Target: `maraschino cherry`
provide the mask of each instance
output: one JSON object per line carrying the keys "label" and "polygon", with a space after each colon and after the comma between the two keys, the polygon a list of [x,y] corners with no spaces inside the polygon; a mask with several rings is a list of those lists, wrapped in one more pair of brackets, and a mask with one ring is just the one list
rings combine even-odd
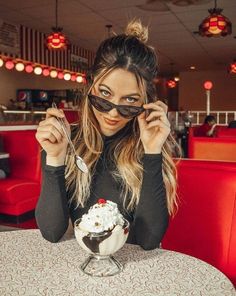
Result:
{"label": "maraschino cherry", "polygon": [[101,198],[99,199],[98,200],[98,204],[105,204],[106,203],[106,199]]}

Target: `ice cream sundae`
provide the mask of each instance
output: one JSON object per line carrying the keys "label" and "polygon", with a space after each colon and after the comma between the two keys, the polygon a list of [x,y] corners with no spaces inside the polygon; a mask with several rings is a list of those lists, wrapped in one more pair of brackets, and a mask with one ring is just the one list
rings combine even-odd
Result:
{"label": "ice cream sundae", "polygon": [[[76,238],[80,246],[91,255],[88,261],[95,260],[107,259],[117,267],[121,270],[121,265],[111,256],[123,246],[127,239],[129,231],[129,222],[125,219],[124,219],[117,206],[117,204],[109,200],[99,199],[97,203],[90,208],[87,214],[85,214],[79,219],[75,221],[74,229]],[[89,262],[85,262],[83,266],[87,267],[88,263]],[[87,272],[85,273],[91,274],[91,272]],[[82,268],[83,272],[85,270]]]}

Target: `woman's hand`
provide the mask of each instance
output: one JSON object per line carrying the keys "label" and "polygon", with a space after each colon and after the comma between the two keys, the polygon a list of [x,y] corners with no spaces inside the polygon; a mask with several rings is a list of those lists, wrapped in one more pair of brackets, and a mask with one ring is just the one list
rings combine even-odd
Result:
{"label": "woman's hand", "polygon": [[68,132],[70,135],[70,128],[69,124],[66,119],[63,111],[53,108],[48,108],[46,114],[46,119],[40,122],[36,134],[36,138],[40,144],[47,154],[47,164],[54,166],[59,166],[64,164],[67,148],[68,142],[65,136],[61,126],[59,122],[56,117],[61,118],[65,123]]}
{"label": "woman's hand", "polygon": [[168,106],[161,101],[156,101],[156,102],[143,105],[143,108],[152,112],[146,117],[145,112],[138,116],[138,121],[140,129],[140,135],[143,145],[145,153],[154,154],[161,153],[163,145],[165,142],[170,132],[170,124],[167,117],[167,112]]}

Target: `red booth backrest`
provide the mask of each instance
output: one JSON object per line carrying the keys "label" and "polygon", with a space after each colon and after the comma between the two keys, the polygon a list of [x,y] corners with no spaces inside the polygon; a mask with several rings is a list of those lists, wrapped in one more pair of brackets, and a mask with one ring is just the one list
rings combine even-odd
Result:
{"label": "red booth backrest", "polygon": [[10,161],[10,168],[11,172],[10,177],[15,177],[19,178],[32,180],[39,181],[41,176],[40,150],[40,147],[35,137],[36,130],[26,130],[22,131],[1,131],[0,135],[3,141],[4,151],[10,153],[9,163]]}
{"label": "red booth backrest", "polygon": [[66,118],[69,123],[74,123],[79,121],[79,114],[78,110],[69,110],[65,109],[62,111],[64,111]]}
{"label": "red booth backrest", "polygon": [[[201,125],[193,125],[195,126],[191,126],[189,129],[189,132],[190,136],[197,136],[197,131]],[[218,137],[218,134],[221,129],[225,129],[228,128],[224,125],[219,125],[221,124],[217,125],[216,126],[215,130],[216,132],[215,136]]]}
{"label": "red booth backrest", "polygon": [[180,202],[178,211],[176,215],[170,222],[170,224],[162,243],[163,247],[169,249],[188,254],[201,259],[213,265],[224,273],[236,284],[236,163],[208,161],[188,160],[181,160],[178,166],[178,193]]}
{"label": "red booth backrest", "polygon": [[[189,130],[188,141],[188,158],[207,160],[233,161],[236,161],[236,137],[200,137],[194,136],[195,127],[191,127]],[[224,127],[219,127],[218,133],[223,130],[227,129]]]}
{"label": "red booth backrest", "polygon": [[200,159],[211,160],[232,161],[236,161],[236,138],[222,138],[202,137],[189,137],[188,146],[188,156],[189,158]]}
{"label": "red booth backrest", "polygon": [[228,139],[228,137],[233,138],[231,137],[236,138],[236,128],[232,128],[224,127],[225,128],[221,128],[218,130],[217,137],[223,138],[227,137]]}

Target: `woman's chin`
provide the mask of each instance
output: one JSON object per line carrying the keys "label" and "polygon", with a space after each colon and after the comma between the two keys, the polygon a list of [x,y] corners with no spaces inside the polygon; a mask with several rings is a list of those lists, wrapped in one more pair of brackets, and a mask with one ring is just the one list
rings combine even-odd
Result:
{"label": "woman's chin", "polygon": [[104,136],[109,136],[107,137],[112,136],[118,132],[121,128],[119,129],[115,129],[107,128],[103,127],[102,129],[101,127],[101,131]]}

